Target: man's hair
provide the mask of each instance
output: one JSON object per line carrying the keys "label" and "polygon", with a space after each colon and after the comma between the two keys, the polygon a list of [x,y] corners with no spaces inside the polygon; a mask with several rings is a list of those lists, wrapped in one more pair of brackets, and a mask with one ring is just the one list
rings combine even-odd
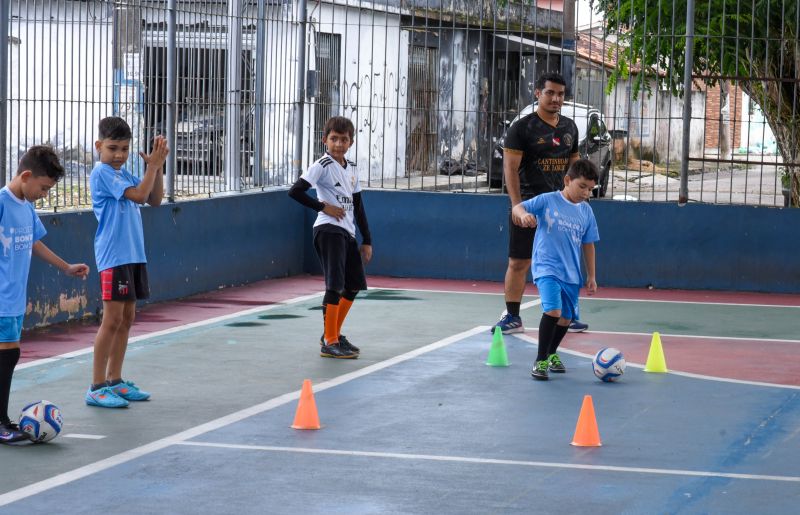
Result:
{"label": "man's hair", "polygon": [[572,179],[576,179],[581,177],[589,181],[597,182],[599,178],[598,168],[593,162],[587,159],[579,159],[571,164],[567,171],[567,175]]}
{"label": "man's hair", "polygon": [[327,120],[324,127],[323,136],[327,137],[330,132],[335,132],[349,135],[351,140],[354,138],[355,129],[351,120],[342,116],[336,116]]}
{"label": "man's hair", "polygon": [[566,88],[566,83],[563,77],[559,73],[553,72],[547,72],[539,76],[535,83],[535,89],[543,90],[547,81],[565,86]]}
{"label": "man's hair", "polygon": [[21,174],[24,170],[31,170],[33,177],[39,177],[46,176],[56,181],[62,178],[65,172],[54,149],[46,145],[36,145],[29,148],[20,160],[18,165],[17,174]]}
{"label": "man's hair", "polygon": [[132,133],[129,125],[124,119],[117,117],[106,117],[101,120],[98,125],[98,138],[101,140],[107,139],[116,140],[128,140],[132,139]]}

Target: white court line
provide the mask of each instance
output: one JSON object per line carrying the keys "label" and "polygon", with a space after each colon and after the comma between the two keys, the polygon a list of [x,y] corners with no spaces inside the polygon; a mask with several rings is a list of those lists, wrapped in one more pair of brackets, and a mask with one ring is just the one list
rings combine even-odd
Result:
{"label": "white court line", "polygon": [[580,470],[605,471],[629,473],[724,478],[735,479],[792,482],[800,482],[800,476],[786,476],[751,474],[731,473],[674,469],[664,469],[632,467],[601,465],[591,465],[557,462],[547,462],[467,457],[436,455],[395,453],[292,447],[246,445],[200,442],[180,442],[179,445],[190,446],[260,451],[348,456],[428,461],[502,465]]}
{"label": "white court line", "polygon": [[[800,340],[784,339],[775,339],[755,337],[712,336],[702,335],[671,334],[667,333],[659,333],[661,337],[671,337],[678,338],[699,339],[745,341],[780,343],[800,344]],[[652,336],[652,333],[628,332],[602,331],[592,330],[589,334],[595,334],[618,335],[624,336],[628,335],[635,336]],[[532,328],[533,331],[538,331],[538,328]]]}
{"label": "white court line", "polygon": [[[298,297],[272,304],[268,304],[204,320],[176,326],[166,329],[129,338],[128,343],[134,343],[175,333],[190,329],[214,324],[239,317],[275,309],[285,306],[313,299],[322,296],[322,292],[314,294]],[[31,361],[17,365],[14,370],[20,370],[75,357],[93,352],[93,346],[91,346],[55,356]]]}
{"label": "white court line", "polygon": [[[734,379],[670,370],[668,374],[704,380],[729,383],[756,386],[796,390],[800,390],[800,386],[752,381]],[[558,352],[575,356],[593,359],[595,355],[567,349],[559,347]],[[525,334],[513,334],[519,339],[538,346],[538,340]],[[631,366],[635,368],[644,369],[645,365],[626,361],[626,366]]]}
{"label": "white court line", "polygon": [[[97,473],[209,432],[286,404],[299,399],[300,389],[274,398],[262,403],[239,411],[184,431],[110,457],[0,495],[0,507],[68,483]],[[479,326],[389,359],[331,379],[314,386],[314,391],[319,392],[384,369],[446,346],[466,338],[489,330],[489,326]]]}
{"label": "white court line", "polygon": [[[800,309],[800,306],[794,305],[745,303],[725,302],[699,301],[679,300],[645,299],[611,298],[594,295],[590,296],[581,296],[581,301],[599,300],[604,301],[634,302],[653,303],[692,304],[702,305],[756,307],[771,307]],[[504,292],[479,292],[460,290],[445,290],[414,288],[382,287],[368,287],[369,290],[387,290],[417,292],[443,293],[460,294],[485,295],[504,295]]]}
{"label": "white court line", "polygon": [[91,440],[99,440],[107,437],[104,435],[82,434],[78,433],[69,433],[61,436],[64,438],[86,439]]}

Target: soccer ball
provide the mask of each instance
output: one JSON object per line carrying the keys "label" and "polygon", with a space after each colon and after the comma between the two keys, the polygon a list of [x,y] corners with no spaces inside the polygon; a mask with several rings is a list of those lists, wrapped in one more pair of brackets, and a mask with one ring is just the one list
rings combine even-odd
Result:
{"label": "soccer ball", "polygon": [[595,356],[592,362],[593,371],[596,377],[605,382],[611,382],[617,380],[624,372],[626,366],[626,362],[623,353],[619,350],[615,348],[602,348]]}
{"label": "soccer ball", "polygon": [[45,400],[41,400],[27,405],[22,410],[20,417],[19,424],[20,430],[27,434],[32,441],[36,443],[40,443],[47,442],[53,439],[61,432],[63,425],[62,415],[59,408],[50,402]]}

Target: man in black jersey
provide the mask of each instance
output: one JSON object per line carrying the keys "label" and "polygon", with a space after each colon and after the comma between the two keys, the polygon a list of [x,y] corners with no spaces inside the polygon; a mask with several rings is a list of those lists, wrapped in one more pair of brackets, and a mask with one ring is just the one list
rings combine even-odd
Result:
{"label": "man in black jersey", "polygon": [[[563,178],[569,165],[579,159],[578,143],[579,135],[577,127],[572,120],[560,114],[566,90],[566,84],[562,76],[556,73],[545,73],[539,77],[535,84],[535,95],[539,103],[534,112],[520,119],[509,128],[504,144],[503,165],[506,186],[512,207],[539,194],[560,190],[563,185]],[[523,332],[524,328],[519,314],[526,281],[526,276],[530,268],[535,228],[526,228],[510,212],[509,235],[509,261],[505,276],[505,296],[506,310],[494,327],[500,327],[504,334]]]}

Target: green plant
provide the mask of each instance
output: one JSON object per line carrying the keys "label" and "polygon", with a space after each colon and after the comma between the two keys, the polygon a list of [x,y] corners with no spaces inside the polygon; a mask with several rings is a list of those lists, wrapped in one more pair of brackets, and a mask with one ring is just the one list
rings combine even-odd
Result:
{"label": "green plant", "polygon": [[780,178],[781,185],[783,190],[789,190],[790,188],[791,177],[789,172],[786,167],[778,167],[778,174]]}

